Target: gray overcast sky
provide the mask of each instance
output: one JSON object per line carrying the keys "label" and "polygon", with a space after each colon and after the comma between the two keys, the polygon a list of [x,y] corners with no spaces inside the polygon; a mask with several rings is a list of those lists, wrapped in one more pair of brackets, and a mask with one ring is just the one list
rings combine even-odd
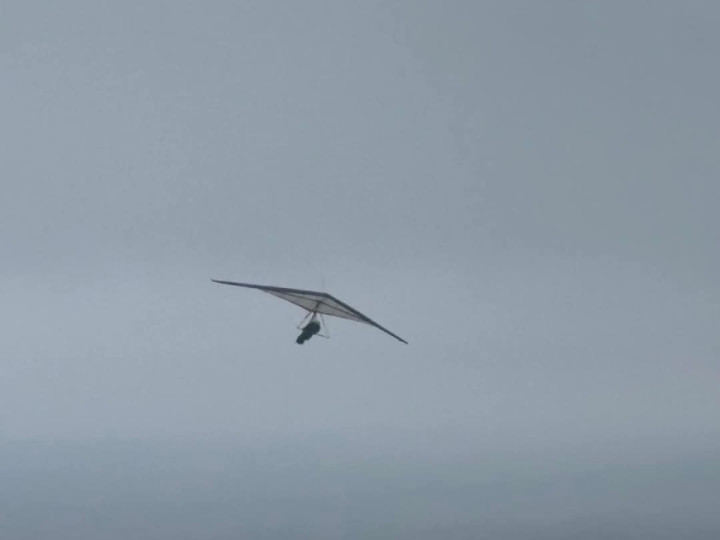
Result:
{"label": "gray overcast sky", "polygon": [[[0,489],[6,507],[0,523],[17,537],[125,538],[130,530],[139,538],[326,537],[477,538],[479,529],[503,538],[715,538],[720,534],[720,396],[720,250],[720,106],[720,5],[710,1],[227,1],[72,2],[0,1],[1,274],[0,465],[13,480]],[[211,284],[210,277],[328,290],[411,342],[407,347],[373,329],[345,321],[329,320],[332,339],[294,344],[301,310],[261,293]]]}

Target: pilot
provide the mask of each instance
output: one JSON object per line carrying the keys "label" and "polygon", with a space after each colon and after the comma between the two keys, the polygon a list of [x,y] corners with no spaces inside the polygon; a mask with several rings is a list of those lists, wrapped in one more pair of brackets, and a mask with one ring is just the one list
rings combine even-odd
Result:
{"label": "pilot", "polygon": [[321,329],[321,325],[317,320],[313,318],[302,330],[301,334],[296,338],[296,343],[301,344],[308,340],[313,336],[319,333]]}

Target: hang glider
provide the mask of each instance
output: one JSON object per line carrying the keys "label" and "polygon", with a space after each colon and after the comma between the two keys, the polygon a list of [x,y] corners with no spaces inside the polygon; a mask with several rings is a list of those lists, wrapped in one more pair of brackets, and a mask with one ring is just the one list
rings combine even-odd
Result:
{"label": "hang glider", "polygon": [[311,323],[317,315],[325,315],[338,317],[368,324],[388,334],[407,345],[407,341],[377,323],[365,315],[343,302],[328,293],[322,292],[262,285],[242,283],[211,279],[216,283],[260,290],[299,306],[308,311],[308,316],[312,314]]}

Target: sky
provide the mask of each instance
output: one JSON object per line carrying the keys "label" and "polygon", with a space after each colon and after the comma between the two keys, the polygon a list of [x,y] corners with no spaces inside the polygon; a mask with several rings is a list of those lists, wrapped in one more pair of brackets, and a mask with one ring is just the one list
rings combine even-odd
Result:
{"label": "sky", "polygon": [[[0,2],[0,246],[0,321],[4,329],[0,362],[0,527],[15,538],[173,538],[508,538],[715,539],[720,533],[720,393],[720,250],[720,135],[719,6],[713,1],[378,1],[16,1]],[[331,339],[294,344],[303,310],[260,292],[213,284],[211,278],[329,291],[410,342],[406,346],[371,327],[343,320],[327,320]]]}

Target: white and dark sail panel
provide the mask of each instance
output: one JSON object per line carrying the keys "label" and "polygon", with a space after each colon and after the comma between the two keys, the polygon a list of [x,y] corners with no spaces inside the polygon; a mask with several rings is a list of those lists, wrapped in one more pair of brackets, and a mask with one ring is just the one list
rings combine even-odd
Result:
{"label": "white and dark sail panel", "polygon": [[217,283],[255,289],[265,292],[294,304],[310,312],[325,315],[338,317],[368,324],[377,328],[402,342],[408,344],[405,340],[380,325],[365,315],[331,295],[324,292],[288,288],[226,281],[213,279],[212,281]]}

